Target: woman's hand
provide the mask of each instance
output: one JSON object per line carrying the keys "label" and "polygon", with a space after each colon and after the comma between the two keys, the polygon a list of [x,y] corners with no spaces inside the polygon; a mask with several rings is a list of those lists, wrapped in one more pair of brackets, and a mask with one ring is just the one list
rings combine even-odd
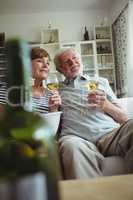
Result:
{"label": "woman's hand", "polygon": [[58,91],[57,90],[53,90],[55,91],[52,91],[53,95],[49,97],[49,111],[54,112],[54,111],[58,111],[58,109],[61,104],[61,98]]}
{"label": "woman's hand", "polygon": [[91,91],[88,95],[87,97],[89,105],[90,104],[94,104],[96,106],[94,107],[98,107],[102,109],[103,109],[105,101],[106,101],[106,95],[104,91],[100,90],[94,90],[96,91]]}

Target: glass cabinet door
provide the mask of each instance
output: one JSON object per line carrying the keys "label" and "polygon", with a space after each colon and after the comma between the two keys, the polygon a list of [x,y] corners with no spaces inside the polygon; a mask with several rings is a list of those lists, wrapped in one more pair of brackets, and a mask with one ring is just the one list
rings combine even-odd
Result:
{"label": "glass cabinet door", "polygon": [[89,41],[83,41],[85,42],[80,42],[80,46],[81,56],[83,63],[83,73],[85,74],[89,74],[96,73],[97,69],[96,53],[95,50],[96,50],[94,40],[93,42]]}

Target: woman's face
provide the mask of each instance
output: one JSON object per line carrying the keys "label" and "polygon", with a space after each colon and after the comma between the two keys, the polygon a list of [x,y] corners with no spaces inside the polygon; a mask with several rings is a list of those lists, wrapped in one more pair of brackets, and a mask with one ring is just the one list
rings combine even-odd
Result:
{"label": "woman's face", "polygon": [[49,66],[50,62],[48,57],[44,57],[42,58],[37,58],[32,60],[32,77],[37,80],[45,80],[47,78],[49,70]]}

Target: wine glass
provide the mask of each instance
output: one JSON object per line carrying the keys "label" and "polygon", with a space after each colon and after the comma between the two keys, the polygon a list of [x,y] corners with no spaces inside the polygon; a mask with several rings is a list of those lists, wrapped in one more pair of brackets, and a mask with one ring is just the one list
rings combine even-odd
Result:
{"label": "wine glass", "polygon": [[97,90],[98,88],[99,83],[99,79],[98,74],[90,74],[88,80],[88,87],[90,88],[87,88],[91,91]]}
{"label": "wine glass", "polygon": [[[87,82],[86,83],[82,85],[83,91],[84,89],[85,98],[89,98],[89,94],[90,95],[90,97],[93,92],[94,91],[98,90],[99,80],[98,74],[89,74],[91,75],[87,76]],[[91,102],[88,103],[88,99],[87,101],[87,105],[90,107],[96,107],[96,104]]]}
{"label": "wine glass", "polygon": [[54,90],[58,90],[59,88],[59,82],[56,74],[49,74],[48,79],[47,77],[46,83],[48,90],[53,91]]}
{"label": "wine glass", "polygon": [[94,91],[98,89],[99,81],[99,79],[98,74],[89,74],[91,75],[87,76],[87,82],[83,84],[82,85],[82,86],[85,90],[91,92],[89,91]]}

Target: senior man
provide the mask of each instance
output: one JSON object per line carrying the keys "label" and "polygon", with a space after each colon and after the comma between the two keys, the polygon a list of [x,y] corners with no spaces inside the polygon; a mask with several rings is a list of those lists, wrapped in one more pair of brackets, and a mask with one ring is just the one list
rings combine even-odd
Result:
{"label": "senior man", "polygon": [[[89,77],[85,75],[82,75],[82,71],[83,65],[79,55],[73,48],[67,48],[59,51],[56,55],[54,59],[55,64],[58,71],[63,74],[66,78],[61,87],[60,92],[62,100],[62,108],[63,112],[61,132],[59,136],[59,145],[60,153],[64,169],[65,179],[78,179],[91,178],[95,177],[102,176],[102,172],[101,167],[103,161],[106,156],[116,155],[120,155],[125,159],[126,165],[126,169],[127,173],[132,173],[133,171],[133,120],[128,120],[126,115],[123,111],[118,104],[117,99],[110,86],[107,79],[99,77],[99,81],[98,90],[94,90],[92,93],[88,92],[86,99],[82,87],[83,85],[87,84]],[[93,106],[90,106],[90,102],[91,102]]]}

